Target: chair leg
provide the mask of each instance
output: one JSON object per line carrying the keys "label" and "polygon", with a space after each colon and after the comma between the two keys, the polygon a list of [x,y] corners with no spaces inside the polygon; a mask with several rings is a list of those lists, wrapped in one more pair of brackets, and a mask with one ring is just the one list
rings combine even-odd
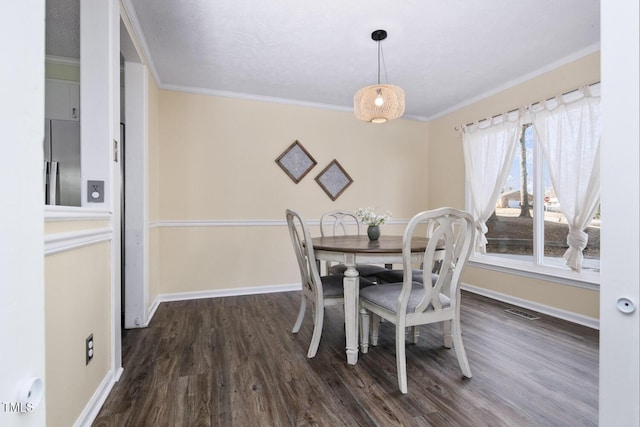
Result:
{"label": "chair leg", "polygon": [[419,327],[417,326],[413,326],[410,330],[411,336],[412,334],[411,339],[413,344],[417,344],[418,343],[419,333]]}
{"label": "chair leg", "polygon": [[291,333],[295,333],[299,332],[302,322],[303,321],[306,309],[306,297],[303,293],[301,299],[301,303],[298,316]]}
{"label": "chair leg", "polygon": [[307,357],[311,358],[315,357],[318,349],[323,327],[324,313],[324,307],[318,307],[316,306],[314,310],[314,328],[310,345],[308,351]]}
{"label": "chair leg", "polygon": [[453,346],[461,369],[464,376],[468,378],[472,377],[471,371],[463,344],[461,331],[460,322],[459,318],[456,318],[451,321],[451,325],[453,342]]}
{"label": "chair leg", "polygon": [[377,346],[378,344],[379,330],[381,320],[379,316],[375,313],[371,313],[371,337],[370,341],[372,346]]}
{"label": "chair leg", "polygon": [[452,343],[452,333],[451,328],[452,328],[451,324],[451,320],[446,320],[443,322],[443,326],[444,332],[443,330],[444,338],[444,347],[447,348],[451,348],[453,344]]}
{"label": "chair leg", "polygon": [[360,311],[360,318],[361,316],[360,325],[360,349],[363,354],[368,353],[369,341],[370,318],[370,314],[368,310],[362,308]]}
{"label": "chair leg", "polygon": [[399,388],[401,393],[405,394],[408,392],[407,387],[406,361],[405,344],[405,329],[404,325],[396,324],[396,353],[397,373]]}

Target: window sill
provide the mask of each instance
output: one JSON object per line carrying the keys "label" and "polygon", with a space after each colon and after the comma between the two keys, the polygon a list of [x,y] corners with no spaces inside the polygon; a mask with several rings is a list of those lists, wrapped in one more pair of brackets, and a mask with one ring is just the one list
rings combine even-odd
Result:
{"label": "window sill", "polygon": [[565,269],[548,266],[535,265],[531,262],[523,261],[515,259],[509,259],[497,256],[485,255],[472,255],[469,261],[469,265],[473,267],[506,273],[525,277],[535,279],[593,290],[599,290],[600,286],[600,273],[589,271],[583,271],[579,273]]}

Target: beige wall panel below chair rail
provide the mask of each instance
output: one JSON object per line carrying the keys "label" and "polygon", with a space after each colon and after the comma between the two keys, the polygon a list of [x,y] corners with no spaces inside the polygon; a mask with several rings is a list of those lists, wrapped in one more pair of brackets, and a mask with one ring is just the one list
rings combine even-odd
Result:
{"label": "beige wall panel below chair rail", "polygon": [[[47,400],[47,425],[56,426],[71,426],[76,421],[109,371],[111,355],[111,327],[110,286],[111,282],[110,265],[110,241],[103,242],[45,256],[45,313],[46,365],[47,379],[45,383]],[[93,333],[95,355],[87,366],[85,357],[85,339]]]}
{"label": "beige wall panel below chair rail", "polygon": [[564,285],[547,281],[479,268],[468,266],[463,277],[463,282],[485,290],[532,302],[534,304],[539,304],[593,319],[599,319],[599,291],[590,289]]}
{"label": "beige wall panel below chair rail", "polygon": [[148,300],[146,309],[149,310],[157,298],[160,292],[160,282],[161,278],[160,267],[160,229],[155,227],[149,230],[149,259]]}
{"label": "beige wall panel below chair rail", "polygon": [[[151,270],[150,281],[152,288],[154,282],[159,281],[159,287],[156,293],[151,289],[149,301],[153,302],[158,294],[170,294],[235,289],[264,286],[288,285],[300,282],[299,273],[287,228],[283,218],[282,224],[270,226],[163,226],[152,229],[158,234],[158,266],[157,275]],[[399,220],[397,224],[386,224],[382,226],[382,234],[394,234],[401,235],[407,222]],[[304,218],[310,224],[310,231],[313,238],[320,235],[317,218]]]}
{"label": "beige wall panel below chair rail", "polygon": [[299,283],[300,277],[289,235],[285,224],[281,226],[259,227],[160,227],[160,264],[159,273],[161,294],[169,294],[286,284]]}

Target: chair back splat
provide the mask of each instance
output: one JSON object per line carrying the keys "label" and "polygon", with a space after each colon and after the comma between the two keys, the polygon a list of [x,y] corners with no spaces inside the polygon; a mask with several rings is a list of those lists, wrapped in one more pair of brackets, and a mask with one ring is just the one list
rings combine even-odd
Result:
{"label": "chair back splat", "polygon": [[360,223],[356,216],[353,212],[341,210],[333,210],[324,213],[321,217],[320,222],[320,231],[322,236],[354,235],[360,235]]}

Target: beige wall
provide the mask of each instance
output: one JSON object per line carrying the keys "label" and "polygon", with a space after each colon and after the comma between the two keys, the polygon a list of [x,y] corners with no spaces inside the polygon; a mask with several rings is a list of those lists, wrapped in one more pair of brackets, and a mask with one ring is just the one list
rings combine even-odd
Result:
{"label": "beige wall", "polygon": [[[160,221],[176,221],[181,225],[194,221],[243,221],[242,226],[172,226],[165,223],[159,227],[160,293],[172,293],[294,283],[299,281],[284,221],[284,211],[288,208],[298,209],[307,220],[318,220],[323,211],[340,208],[353,210],[358,207],[372,205],[391,210],[395,219],[408,219],[413,213],[428,208],[426,123],[400,120],[378,126],[356,120],[352,113],[160,90],[160,137],[158,177]],[[275,164],[275,160],[294,140],[299,140],[319,164],[297,185]],[[355,181],[336,201],[332,201],[313,179],[332,159],[337,159]],[[275,220],[282,222],[275,226],[257,226],[254,221]],[[397,226],[389,225],[382,229],[390,232]]]}
{"label": "beige wall", "polygon": [[[148,72],[148,152],[148,192],[147,196],[148,210],[148,218],[150,225],[160,219],[159,204],[159,153],[160,133],[159,124],[160,120],[159,113],[159,91],[150,72]],[[148,284],[149,282],[148,297],[148,302],[149,306],[154,303],[159,293],[160,279],[159,271],[160,259],[159,230],[155,227],[151,227],[148,232],[149,244],[148,254],[149,260]]]}
{"label": "beige wall", "polygon": [[[401,120],[378,126],[355,120],[352,113],[166,91],[160,92],[160,213],[162,220],[236,219],[283,219],[285,207],[299,207],[308,217],[316,217],[324,210],[341,206],[353,209],[362,205],[377,204],[394,212],[395,216],[404,217],[417,205],[426,205],[426,123]],[[295,140],[299,140],[319,163],[300,183],[296,184],[275,164],[275,159]],[[315,176],[335,157],[355,181],[337,201],[331,202],[314,180]],[[416,193],[423,195],[422,202],[416,200]]]}
{"label": "beige wall", "polygon": [[[322,212],[337,208],[354,209],[368,204],[391,210],[395,220],[406,220],[418,211],[443,205],[464,208],[464,165],[460,136],[454,127],[579,87],[599,80],[599,53],[594,53],[427,123],[400,120],[377,126],[354,120],[352,113],[160,90],[150,90],[150,114],[157,95],[157,137],[150,140],[150,205],[158,205],[150,210],[151,227],[150,242],[153,285],[159,284],[155,295],[294,283],[298,281],[284,225],[259,225],[260,220],[282,220],[285,208],[298,209],[308,221],[318,220]],[[464,279],[471,285],[598,319],[598,292],[470,266]],[[319,163],[299,184],[293,183],[273,161],[295,140],[299,140]],[[337,201],[331,201],[313,179],[334,158],[338,159],[355,181]],[[401,233],[403,223],[385,225],[386,232]],[[230,227],[215,221],[232,220],[241,222]]]}
{"label": "beige wall", "polygon": [[[46,351],[46,401],[47,425],[56,426],[71,426],[76,421],[109,371],[111,362],[111,324],[110,287],[111,283],[110,264],[110,242],[106,241],[50,255],[45,258],[45,329]],[[95,345],[95,356],[89,364],[85,365],[85,340],[92,333]],[[68,232],[72,227],[72,223],[64,223]]]}
{"label": "beige wall", "polygon": [[[532,79],[465,107],[429,123],[429,206],[434,207],[444,205],[464,207],[464,162],[460,134],[454,130],[455,127],[563,93],[600,80],[600,53],[596,52]],[[569,286],[471,267],[466,270],[464,280],[475,286],[595,318],[599,318],[599,292]]]}

